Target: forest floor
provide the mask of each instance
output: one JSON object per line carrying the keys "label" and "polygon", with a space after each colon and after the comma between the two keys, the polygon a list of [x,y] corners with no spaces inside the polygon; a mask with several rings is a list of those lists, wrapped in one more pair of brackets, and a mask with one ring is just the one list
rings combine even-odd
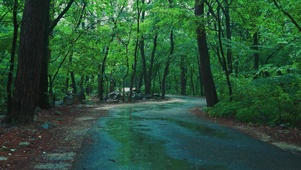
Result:
{"label": "forest floor", "polygon": [[[75,153],[81,146],[85,134],[97,119],[103,116],[106,116],[106,111],[101,109],[103,105],[74,105],[72,106],[60,106],[50,110],[43,110],[36,113],[34,120],[34,122],[28,125],[24,125],[11,127],[0,127],[0,169],[11,170],[20,169],[24,170],[39,169],[68,169],[71,168],[67,166],[61,167],[55,167],[44,157],[50,155],[60,157],[60,155],[55,153]],[[68,164],[72,165],[73,159],[66,158]],[[55,163],[60,159],[52,158]],[[20,143],[25,142],[25,146],[20,145]],[[50,166],[45,167],[46,163]],[[42,165],[39,167],[35,165]]]}
{"label": "forest floor", "polygon": [[[61,106],[51,110],[43,110],[37,113],[35,117],[35,121],[29,125],[9,127],[0,127],[0,169],[42,169],[46,169],[41,166],[40,168],[34,165],[45,163],[50,160],[43,160],[43,155],[60,152],[59,149],[69,153],[75,153],[80,147],[85,134],[97,119],[106,115],[106,111],[102,109],[106,105],[75,105],[64,107]],[[273,127],[262,125],[257,125],[238,122],[233,119],[218,118],[210,117],[203,113],[200,108],[194,108],[190,110],[203,119],[221,124],[228,127],[236,129],[254,137],[277,146],[283,149],[294,151],[297,153],[301,153],[301,133],[299,129],[290,128],[284,129],[280,127]],[[70,166],[64,167],[67,169],[71,168],[73,159],[68,159]],[[24,144],[24,146],[20,145],[20,142]]]}

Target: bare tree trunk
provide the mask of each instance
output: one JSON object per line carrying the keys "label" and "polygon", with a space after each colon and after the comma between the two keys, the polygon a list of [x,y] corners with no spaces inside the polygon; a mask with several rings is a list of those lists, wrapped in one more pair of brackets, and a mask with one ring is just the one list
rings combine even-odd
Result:
{"label": "bare tree trunk", "polygon": [[[213,78],[210,66],[210,58],[207,43],[206,35],[205,26],[203,22],[199,23],[198,24],[197,22],[198,26],[196,30],[197,37],[198,49],[200,57],[200,68],[202,81],[204,85],[205,94],[206,96],[207,106],[211,107],[215,105],[218,101],[218,99],[214,81]],[[198,16],[203,16],[204,14],[204,1],[200,0],[195,0],[195,15]]]}

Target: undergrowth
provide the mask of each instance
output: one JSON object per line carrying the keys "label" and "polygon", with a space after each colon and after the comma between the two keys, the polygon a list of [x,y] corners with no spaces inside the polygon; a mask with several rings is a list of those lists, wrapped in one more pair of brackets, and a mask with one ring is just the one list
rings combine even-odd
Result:
{"label": "undergrowth", "polygon": [[245,122],[273,125],[277,125],[295,127],[301,127],[301,80],[300,76],[288,74],[288,75],[250,80],[245,78],[236,78],[232,83],[234,92],[232,101],[230,101],[226,94],[221,101],[213,107],[204,109],[210,116],[227,117],[235,117],[237,120]]}

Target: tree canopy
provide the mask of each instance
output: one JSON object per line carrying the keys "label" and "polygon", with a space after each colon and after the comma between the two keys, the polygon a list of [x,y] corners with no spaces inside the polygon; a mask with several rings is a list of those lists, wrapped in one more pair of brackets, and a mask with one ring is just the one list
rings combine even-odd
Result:
{"label": "tree canopy", "polygon": [[[113,91],[121,91],[125,88],[135,89],[149,96],[155,95],[176,94],[213,97],[214,101],[206,111],[213,116],[233,116],[242,121],[275,124],[300,125],[301,119],[300,113],[301,81],[300,71],[301,65],[301,51],[300,47],[301,27],[300,3],[296,1],[270,0],[223,0],[188,1],[172,0],[101,0],[97,1],[89,0],[51,0],[46,26],[48,31],[48,35],[41,40],[45,43],[41,61],[36,60],[41,66],[39,75],[34,74],[41,79],[38,99],[32,107],[40,106],[46,109],[51,107],[52,101],[62,100],[67,93],[80,93],[103,100]],[[23,65],[20,59],[24,53],[22,49],[22,37],[32,32],[22,33],[26,8],[28,1],[12,0],[3,0],[0,5],[0,104],[3,105],[2,112],[9,112],[9,108],[17,107],[12,100],[19,95],[23,95],[27,92],[18,92],[18,76],[19,67]],[[206,45],[200,48],[199,33],[206,35]],[[124,100],[132,101],[132,92]],[[203,8],[204,12],[194,13],[199,7]],[[209,65],[205,65],[204,56],[208,57]],[[212,81],[208,76],[209,70],[212,75]],[[213,92],[216,87],[216,97]]]}

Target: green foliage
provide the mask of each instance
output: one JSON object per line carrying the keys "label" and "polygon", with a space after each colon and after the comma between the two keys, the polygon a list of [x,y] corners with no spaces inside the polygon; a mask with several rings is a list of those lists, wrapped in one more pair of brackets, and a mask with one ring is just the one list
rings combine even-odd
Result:
{"label": "green foliage", "polygon": [[[87,0],[74,3],[52,32],[50,42],[51,55],[49,65],[49,74],[53,81],[53,91],[60,100],[70,88],[70,73],[74,72],[77,87],[79,87],[82,75],[85,79],[83,84],[84,88],[89,87],[97,94],[98,77],[105,77],[106,88],[110,87],[111,79],[116,81],[116,90],[124,85],[129,86],[130,78],[133,72],[134,55],[137,37],[144,42],[147,68],[150,64],[150,57],[152,53],[154,36],[158,33],[158,41],[152,76],[152,91],[156,93],[160,92],[162,77],[167,59],[170,51],[170,31],[173,30],[175,39],[175,49],[171,60],[169,74],[167,78],[167,94],[179,94],[180,90],[181,67],[181,60],[184,55],[184,67],[187,68],[186,77],[187,95],[193,94],[200,95],[199,56],[197,48],[195,31],[197,23],[204,22],[206,26],[208,46],[211,56],[211,66],[220,101],[215,107],[206,109],[211,116],[219,116],[234,117],[241,121],[272,124],[289,124],[296,127],[301,121],[301,86],[300,76],[301,64],[301,34],[291,20],[275,7],[272,2],[261,0],[256,1],[246,0],[231,1],[229,8],[231,24],[231,39],[226,38],[225,17],[222,10],[217,16],[217,9],[221,7],[225,8],[225,3],[221,1],[211,1],[206,4],[206,17],[198,18],[194,16],[194,1],[187,1],[173,0],[171,5],[167,0],[148,1],[143,4],[139,1],[139,10],[145,11],[144,19],[140,14],[140,29],[137,33],[137,1],[121,0],[108,0],[98,1]],[[7,78],[13,30],[12,15],[12,1],[4,0],[0,5],[0,17],[4,16],[0,22],[0,104],[5,103]],[[219,43],[217,27],[219,19],[221,23],[222,43],[225,57],[227,49],[231,48],[233,72],[230,76],[233,90],[233,101],[229,102],[230,98],[223,69],[217,56],[221,54]],[[300,3],[296,1],[279,2],[282,8],[290,13],[293,18],[300,23]],[[52,4],[52,20],[68,2],[64,0],[54,0]],[[134,84],[138,86],[142,73],[142,66],[140,50],[138,47],[137,58],[137,70]],[[106,47],[109,47],[104,76],[100,75]],[[258,51],[253,49],[253,35],[256,31],[259,35]],[[257,51],[259,55],[259,70],[254,70],[254,55]],[[23,1],[19,1],[18,19],[20,23],[22,15]],[[142,79],[141,91],[145,88]],[[213,9],[213,14],[210,10],[208,5]],[[85,9],[83,3],[87,3]]]}
{"label": "green foliage", "polygon": [[243,77],[234,79],[237,80],[233,82],[235,91],[232,102],[229,102],[226,97],[214,107],[208,109],[209,115],[214,116],[229,116],[234,117],[241,121],[256,123],[275,124],[284,124],[294,126],[300,126],[301,106],[300,98],[301,90],[301,75],[288,74],[287,75],[270,77],[271,78],[261,78],[253,80],[244,78]]}

